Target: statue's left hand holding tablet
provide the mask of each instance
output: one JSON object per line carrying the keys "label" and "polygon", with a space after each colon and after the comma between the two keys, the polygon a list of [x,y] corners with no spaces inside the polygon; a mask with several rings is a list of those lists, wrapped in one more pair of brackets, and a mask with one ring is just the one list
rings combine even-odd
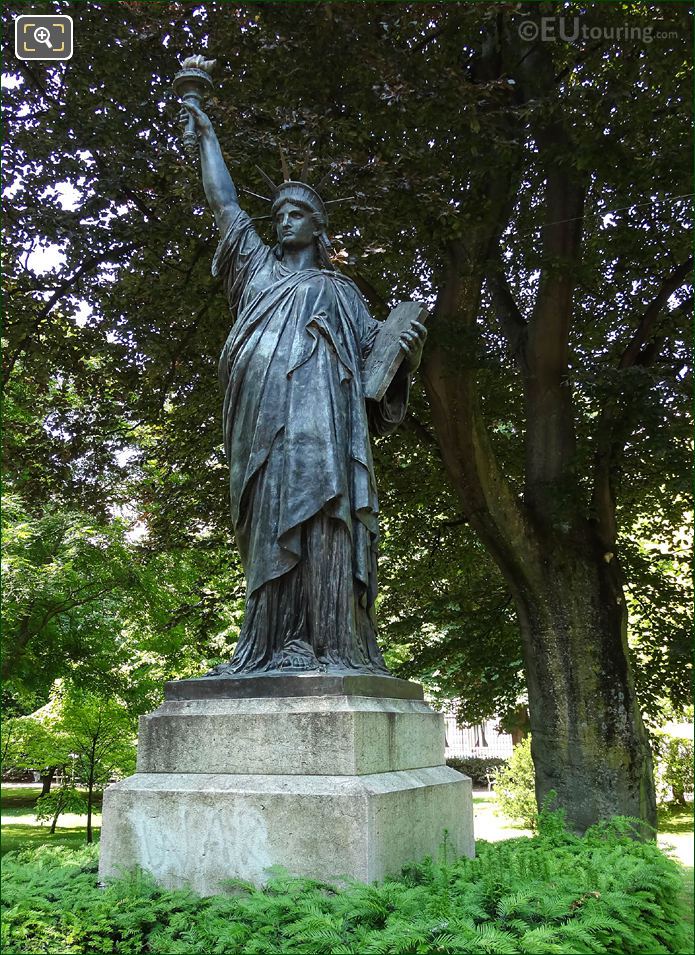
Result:
{"label": "statue's left hand holding tablet", "polygon": [[413,320],[409,330],[402,333],[400,337],[400,342],[401,350],[405,353],[403,362],[408,372],[412,374],[418,369],[421,361],[424,346],[427,335],[427,330],[423,324],[417,320]]}

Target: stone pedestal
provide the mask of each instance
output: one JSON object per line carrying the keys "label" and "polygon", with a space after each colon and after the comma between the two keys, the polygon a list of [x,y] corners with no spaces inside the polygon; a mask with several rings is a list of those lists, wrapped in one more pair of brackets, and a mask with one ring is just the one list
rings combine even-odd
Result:
{"label": "stone pedestal", "polygon": [[280,865],[292,873],[328,881],[352,878],[370,882],[399,871],[404,863],[437,854],[444,840],[452,854],[474,855],[471,780],[444,765],[444,720],[423,701],[420,687],[397,679],[363,676],[270,676],[253,678],[189,680],[168,684],[165,704],[140,721],[137,774],[107,788],[104,797],[101,844],[100,877],[106,879],[138,866],[152,873],[160,884],[170,888],[188,886],[203,895],[224,891],[224,880],[238,878],[261,884],[271,866]]}

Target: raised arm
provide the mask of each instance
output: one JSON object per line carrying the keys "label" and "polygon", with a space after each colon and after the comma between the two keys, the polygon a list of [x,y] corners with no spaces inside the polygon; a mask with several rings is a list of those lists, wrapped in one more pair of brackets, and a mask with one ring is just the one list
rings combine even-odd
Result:
{"label": "raised arm", "polygon": [[208,203],[215,217],[216,223],[220,231],[224,232],[225,224],[230,212],[236,211],[238,204],[238,196],[230,174],[223,157],[218,139],[208,116],[196,105],[184,101],[181,115],[186,117],[189,112],[193,117],[200,147],[202,178],[203,186]]}

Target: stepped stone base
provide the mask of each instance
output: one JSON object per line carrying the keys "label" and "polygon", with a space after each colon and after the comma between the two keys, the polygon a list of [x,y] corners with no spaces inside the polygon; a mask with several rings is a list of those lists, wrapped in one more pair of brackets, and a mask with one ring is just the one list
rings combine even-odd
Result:
{"label": "stepped stone base", "polygon": [[470,799],[470,781],[445,766],[424,769],[354,776],[163,774],[138,774],[110,788],[104,805],[100,873],[102,880],[137,865],[151,873],[167,888],[189,887],[202,896],[224,891],[224,880],[239,878],[259,884],[267,880],[269,867],[279,864],[294,874],[328,881],[352,878],[368,882],[399,871],[405,863],[437,853],[445,838],[450,852],[472,855],[472,820],[466,818],[465,805]]}
{"label": "stepped stone base", "polygon": [[351,879],[373,881],[398,872],[405,863],[436,855],[444,841],[452,854],[474,856],[471,780],[444,765],[444,718],[404,691],[399,699],[352,695],[334,681],[324,697],[315,693],[275,698],[198,692],[186,701],[167,691],[168,701],[151,715],[141,718],[137,774],[106,789],[103,808],[100,871],[102,881],[140,866],[168,888],[187,887],[204,896],[224,891],[225,880],[239,878],[260,884],[267,880],[271,866],[282,866],[291,873],[328,881]]}

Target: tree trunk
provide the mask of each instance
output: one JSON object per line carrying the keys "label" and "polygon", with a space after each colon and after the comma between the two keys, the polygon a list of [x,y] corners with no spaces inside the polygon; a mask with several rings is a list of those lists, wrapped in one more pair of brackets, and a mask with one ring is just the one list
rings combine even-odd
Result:
{"label": "tree trunk", "polygon": [[62,786],[58,792],[58,796],[55,813],[52,822],[50,829],[51,836],[55,833],[58,819],[65,806],[65,790]]}
{"label": "tree trunk", "polygon": [[516,708],[514,712],[507,715],[502,721],[500,725],[501,730],[511,735],[513,748],[519,746],[528,735],[530,728],[530,723],[528,709],[526,705],[521,704]]}
{"label": "tree trunk", "polygon": [[50,829],[50,833],[52,836],[55,832],[57,825],[57,823],[62,807],[59,801],[56,811],[54,815]]}
{"label": "tree trunk", "polygon": [[86,838],[87,844],[91,844],[93,840],[92,819],[93,803],[94,777],[93,772],[90,771],[88,786],[87,811],[87,831]]}
{"label": "tree trunk", "polygon": [[[551,44],[520,45],[510,23],[500,13],[477,62],[481,79],[514,75],[519,102],[545,102],[549,107],[530,111],[527,130],[535,143],[544,180],[538,285],[532,308],[517,303],[499,240],[508,224],[521,175],[518,153],[503,152],[486,172],[484,184],[472,177],[469,184],[482,212],[467,217],[462,239],[448,239],[423,371],[439,447],[468,521],[504,575],[517,607],[524,649],[537,797],[541,804],[550,790],[555,790],[571,827],[577,831],[613,815],[634,816],[649,826],[655,824],[655,800],[649,747],[636,700],[628,656],[626,608],[615,554],[615,502],[612,493],[602,512],[589,504],[590,475],[581,473],[582,458],[577,449],[571,363],[574,286],[582,259],[582,222],[590,178],[575,165],[575,127],[565,111],[553,107],[562,102]],[[524,468],[510,481],[484,418],[479,381],[478,332],[484,281],[501,331],[521,377],[515,399],[523,404]],[[510,140],[520,142],[527,132],[510,130]]]}
{"label": "tree trunk", "polygon": [[675,805],[683,807],[687,807],[688,804],[685,797],[685,791],[682,785],[678,784],[672,784],[671,788],[672,792],[672,800]]}
{"label": "tree trunk", "polygon": [[51,787],[58,766],[52,766],[47,768],[44,774],[41,775],[42,789],[41,796],[45,796],[50,793]]}
{"label": "tree trunk", "polygon": [[641,835],[651,838],[657,820],[651,754],[636,698],[628,656],[626,608],[615,559],[593,546],[591,529],[586,528],[581,540],[554,541],[540,572],[517,582],[517,605],[522,633],[528,686],[533,760],[536,772],[536,795],[540,806],[553,789],[572,829],[580,833],[597,821],[621,814],[645,821]]}
{"label": "tree trunk", "polygon": [[651,757],[637,702],[628,658],[626,609],[616,558],[601,545],[597,528],[581,515],[581,491],[546,484],[544,496],[537,487],[533,507],[521,502],[501,473],[484,427],[470,371],[454,370],[441,349],[434,340],[425,364],[425,378],[442,455],[469,522],[500,567],[516,603],[523,642],[538,803],[553,789],[572,829],[579,833],[598,821],[617,815],[636,817],[646,823],[643,832],[647,836],[656,819]]}

